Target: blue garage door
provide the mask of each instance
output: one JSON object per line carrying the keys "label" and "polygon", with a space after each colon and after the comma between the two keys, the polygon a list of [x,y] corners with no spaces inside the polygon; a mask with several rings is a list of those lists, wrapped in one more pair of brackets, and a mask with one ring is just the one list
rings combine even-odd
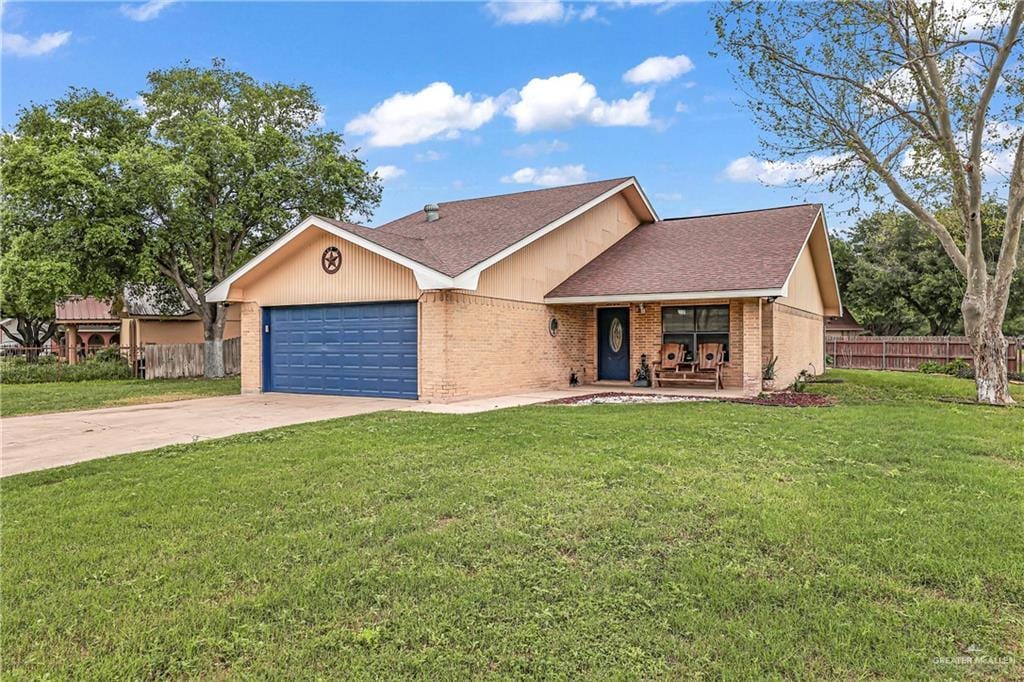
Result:
{"label": "blue garage door", "polygon": [[417,398],[417,304],[413,302],[264,308],[264,390],[270,391],[380,397]]}

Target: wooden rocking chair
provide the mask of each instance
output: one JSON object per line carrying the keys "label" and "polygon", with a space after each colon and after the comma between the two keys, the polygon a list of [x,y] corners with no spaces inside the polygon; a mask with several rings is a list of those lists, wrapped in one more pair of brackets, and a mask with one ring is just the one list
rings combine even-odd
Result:
{"label": "wooden rocking chair", "polygon": [[685,344],[673,343],[666,343],[661,345],[660,359],[652,364],[654,372],[654,386],[662,386],[664,381],[672,381],[678,379],[684,372],[684,368],[688,363],[683,363],[687,350]]}
{"label": "wooden rocking chair", "polygon": [[708,343],[698,345],[698,355],[694,380],[703,383],[714,383],[716,392],[724,387],[722,380],[722,367],[724,363],[724,345],[720,343]]}

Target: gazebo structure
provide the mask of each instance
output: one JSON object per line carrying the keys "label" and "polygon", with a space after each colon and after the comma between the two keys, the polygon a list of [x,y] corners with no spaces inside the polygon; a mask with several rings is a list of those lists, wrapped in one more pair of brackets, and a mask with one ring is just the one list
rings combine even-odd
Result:
{"label": "gazebo structure", "polygon": [[56,309],[56,321],[65,328],[65,342],[63,351],[69,363],[74,364],[88,355],[103,348],[120,346],[121,319],[111,311],[111,301],[89,297],[71,297],[57,304]]}

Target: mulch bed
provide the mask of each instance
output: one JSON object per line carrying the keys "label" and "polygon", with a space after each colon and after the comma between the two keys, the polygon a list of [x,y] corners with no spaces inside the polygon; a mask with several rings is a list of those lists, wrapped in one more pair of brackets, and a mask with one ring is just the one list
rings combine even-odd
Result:
{"label": "mulch bed", "polygon": [[801,393],[790,391],[782,391],[780,392],[770,393],[751,398],[742,398],[730,399],[730,402],[769,406],[792,407],[823,407],[835,405],[836,401],[832,396],[809,393]]}
{"label": "mulch bed", "polygon": [[[602,392],[569,397],[548,401],[544,405],[567,405],[594,404],[595,400],[603,404],[654,404],[672,402],[705,402],[710,401],[729,402],[767,406],[794,407],[824,407],[834,405],[836,401],[832,396],[786,391],[782,391],[751,398],[722,398],[665,394],[627,393],[623,392]],[[615,399],[626,399],[621,402]]]}
{"label": "mulch bed", "polygon": [[[669,402],[693,402],[715,400],[715,398],[709,398],[694,396],[663,394],[656,394],[621,392],[598,392],[552,400],[544,403],[546,405],[575,405],[583,403],[590,403],[595,400],[606,401],[610,404],[623,404],[615,399],[625,399],[629,402],[638,403],[646,402],[650,403]],[[647,398],[651,400],[640,400]]]}

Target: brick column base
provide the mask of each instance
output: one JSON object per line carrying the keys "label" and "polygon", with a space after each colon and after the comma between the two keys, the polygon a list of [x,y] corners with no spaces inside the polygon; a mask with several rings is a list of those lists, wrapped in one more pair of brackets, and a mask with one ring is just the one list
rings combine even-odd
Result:
{"label": "brick column base", "polygon": [[742,387],[745,396],[755,396],[762,391],[762,331],[761,308],[760,299],[743,299],[742,304],[742,333],[743,337],[742,352]]}

